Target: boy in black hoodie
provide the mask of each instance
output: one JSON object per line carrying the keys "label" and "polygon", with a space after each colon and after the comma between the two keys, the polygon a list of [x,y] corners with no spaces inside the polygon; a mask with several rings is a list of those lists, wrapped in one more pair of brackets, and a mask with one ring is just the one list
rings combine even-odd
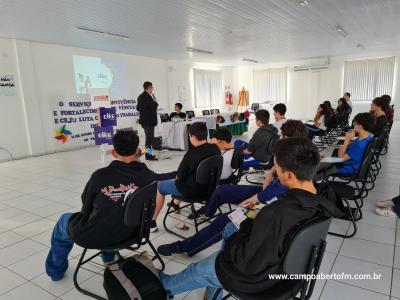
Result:
{"label": "boy in black hoodie", "polygon": [[240,228],[238,231],[233,223],[229,223],[225,228],[223,235],[224,242],[221,250],[198,262],[190,265],[180,273],[172,275],[160,274],[163,285],[170,295],[175,295],[190,290],[207,287],[207,299],[222,299],[221,287],[233,292],[257,293],[266,290],[277,282],[268,279],[268,274],[278,274],[282,272],[282,259],[286,242],[295,229],[311,219],[329,216],[336,212],[334,204],[322,197],[317,195],[317,191],[313,184],[312,180],[317,170],[320,158],[318,150],[309,138],[290,138],[276,141],[274,148],[276,170],[281,183],[289,188],[287,195],[263,208],[254,220],[248,218],[240,224]]}
{"label": "boy in black hoodie", "polygon": [[[184,156],[178,168],[176,179],[166,180],[158,183],[157,202],[155,211],[153,216],[153,220],[151,228],[151,232],[154,232],[158,230],[156,220],[164,204],[166,195],[193,197],[200,197],[205,195],[207,188],[206,186],[198,184],[196,180],[196,175],[197,169],[201,161],[212,156],[221,155],[221,152],[217,145],[208,143],[207,141],[208,131],[207,126],[201,122],[194,122],[189,128],[188,133],[190,138],[190,142],[192,146]],[[173,208],[179,209],[179,203],[172,203]]]}
{"label": "boy in black hoodie", "polygon": [[270,116],[268,110],[260,110],[255,113],[257,129],[248,143],[241,140],[237,140],[234,144],[236,148],[240,146],[244,148],[245,162],[244,160],[243,167],[245,170],[251,167],[259,167],[263,164],[269,163],[272,157],[272,145],[275,140],[279,138],[278,130],[273,124],[269,124],[269,120]]}
{"label": "boy in black hoodie", "polygon": [[[80,212],[74,213],[66,213],[61,216],[54,229],[51,242],[51,247],[46,262],[46,271],[53,281],[61,280],[68,267],[68,255],[75,243],[82,247],[97,249],[111,248],[136,234],[133,229],[124,226],[124,202],[126,193],[130,190],[137,190],[155,181],[173,178],[176,173],[157,174],[147,168],[145,164],[140,162],[138,152],[139,139],[135,132],[131,131],[118,131],[113,138],[113,147],[112,154],[116,159],[108,166],[95,171],[88,182],[82,194],[82,208]],[[113,261],[115,253],[103,252],[102,257],[105,263]]]}

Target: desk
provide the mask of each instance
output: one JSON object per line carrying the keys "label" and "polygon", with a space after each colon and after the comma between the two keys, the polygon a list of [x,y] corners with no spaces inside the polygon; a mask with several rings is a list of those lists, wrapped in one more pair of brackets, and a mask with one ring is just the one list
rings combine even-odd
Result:
{"label": "desk", "polygon": [[169,148],[171,149],[188,150],[189,146],[188,133],[188,129],[187,131],[188,126],[195,122],[203,122],[207,123],[207,121],[203,119],[198,118],[195,120],[184,121],[174,122],[165,122],[158,124],[155,130],[155,136],[162,136],[162,141],[163,147]]}

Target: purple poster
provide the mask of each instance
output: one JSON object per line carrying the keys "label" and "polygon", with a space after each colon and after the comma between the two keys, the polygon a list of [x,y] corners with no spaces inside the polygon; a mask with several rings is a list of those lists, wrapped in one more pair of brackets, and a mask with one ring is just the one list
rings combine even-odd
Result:
{"label": "purple poster", "polygon": [[100,107],[99,111],[100,115],[100,121],[101,127],[116,126],[117,126],[116,109],[115,107],[108,108]]}
{"label": "purple poster", "polygon": [[113,132],[113,128],[112,126],[106,127],[101,127],[96,126],[94,129],[95,144],[98,145],[107,144],[112,145],[112,141],[114,133]]}

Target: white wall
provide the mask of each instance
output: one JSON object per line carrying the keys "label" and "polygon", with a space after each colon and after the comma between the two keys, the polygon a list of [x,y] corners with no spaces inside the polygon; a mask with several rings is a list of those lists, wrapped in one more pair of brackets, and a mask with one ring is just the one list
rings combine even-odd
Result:
{"label": "white wall", "polygon": [[[79,55],[118,59],[125,64],[127,91],[118,99],[135,99],[143,90],[142,85],[144,81],[152,81],[161,107],[168,109],[169,101],[167,64],[165,60],[114,53],[24,41],[6,40],[0,39],[0,66],[1,73],[8,74],[20,75],[20,82],[17,83],[18,95],[11,97],[0,97],[0,145],[10,150],[15,157],[41,154],[69,148],[68,143],[63,145],[54,139],[55,127],[52,112],[57,105],[58,101],[65,99],[89,100],[89,96],[76,95],[75,90],[72,56]],[[7,159],[7,155],[0,150],[0,160]],[[135,120],[132,120],[132,126],[135,126]]]}
{"label": "white wall", "polygon": [[[27,125],[25,115],[23,98],[19,76],[18,67],[18,63],[16,55],[16,46],[15,41],[9,40],[4,40],[0,39],[0,75],[13,75],[15,80],[16,90],[16,95],[12,96],[0,96],[0,148],[5,147],[12,153],[14,157],[22,157],[30,155],[31,153],[27,132]],[[9,159],[10,157],[6,152],[0,149],[0,160],[5,159]]]}
{"label": "white wall", "polygon": [[[197,63],[193,63],[189,61],[168,61],[168,76],[169,88],[170,110],[172,110],[175,102],[179,102],[178,87],[184,87],[185,93],[184,101],[180,101],[184,104],[184,110],[194,110],[197,115],[201,114],[201,109],[196,109],[195,107],[193,81],[193,68],[200,68],[212,70],[220,70],[223,74],[223,86],[230,86],[234,101],[237,101],[236,74],[236,66],[224,66],[212,64]],[[224,105],[223,98],[221,100],[221,104],[218,108],[223,110],[232,109],[236,106],[228,106]]]}
{"label": "white wall", "polygon": [[[400,86],[399,82],[400,78],[400,53],[374,53],[376,54],[347,56],[331,58],[329,69],[314,71],[293,72],[293,66],[309,64],[311,61],[296,61],[259,65],[237,66],[237,87],[240,88],[243,86],[250,91],[250,102],[252,97],[253,83],[253,71],[259,69],[288,67],[288,90],[287,99],[288,111],[287,116],[291,118],[310,119],[314,117],[318,104],[329,99],[335,105],[335,101],[343,95],[343,69],[345,60],[358,59],[386,56],[396,56],[395,81],[392,97],[392,103],[399,107],[400,105]],[[353,115],[359,112],[364,112],[369,110],[370,102],[353,103]],[[400,118],[400,114],[395,114],[396,119]]]}

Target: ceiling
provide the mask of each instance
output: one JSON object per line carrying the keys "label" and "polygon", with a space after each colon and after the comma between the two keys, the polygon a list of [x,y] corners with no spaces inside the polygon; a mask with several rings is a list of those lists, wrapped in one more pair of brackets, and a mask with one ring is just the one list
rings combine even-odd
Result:
{"label": "ceiling", "polygon": [[[400,49],[400,0],[307,0],[308,5],[302,6],[296,0],[106,0],[0,0],[0,37],[12,38],[148,56],[166,59],[189,59],[206,62],[241,62],[242,58],[251,58],[264,63],[299,59],[322,56],[332,56],[354,54],[363,51],[356,47],[358,43],[364,45],[367,51],[390,51]],[[128,36],[130,40],[122,40],[81,32],[75,27],[81,27]],[[187,46],[212,51],[213,55],[186,52]],[[337,25],[341,25],[348,34],[345,38],[335,30]]]}

